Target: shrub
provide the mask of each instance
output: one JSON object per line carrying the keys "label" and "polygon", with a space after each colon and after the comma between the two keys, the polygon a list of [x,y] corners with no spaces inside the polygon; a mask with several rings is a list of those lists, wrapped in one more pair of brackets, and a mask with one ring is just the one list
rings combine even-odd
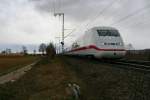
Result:
{"label": "shrub", "polygon": [[46,48],[46,53],[47,57],[52,58],[54,58],[56,54],[56,51],[54,46],[53,43],[49,43]]}

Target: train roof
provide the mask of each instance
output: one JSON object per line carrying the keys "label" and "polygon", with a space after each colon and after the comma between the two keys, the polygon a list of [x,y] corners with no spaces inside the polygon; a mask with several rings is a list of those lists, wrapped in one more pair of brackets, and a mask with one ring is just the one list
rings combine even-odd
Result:
{"label": "train roof", "polygon": [[113,27],[104,26],[100,26],[98,27],[94,27],[90,29],[96,30],[98,29],[101,30],[117,30],[117,29]]}

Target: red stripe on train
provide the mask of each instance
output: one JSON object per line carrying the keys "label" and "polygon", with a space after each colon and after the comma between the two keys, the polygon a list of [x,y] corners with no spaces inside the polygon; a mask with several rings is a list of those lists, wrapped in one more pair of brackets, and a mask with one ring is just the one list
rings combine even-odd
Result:
{"label": "red stripe on train", "polygon": [[127,51],[124,49],[105,49],[99,48],[94,45],[91,45],[82,47],[69,51],[70,52],[79,51],[89,49],[94,49],[98,51]]}

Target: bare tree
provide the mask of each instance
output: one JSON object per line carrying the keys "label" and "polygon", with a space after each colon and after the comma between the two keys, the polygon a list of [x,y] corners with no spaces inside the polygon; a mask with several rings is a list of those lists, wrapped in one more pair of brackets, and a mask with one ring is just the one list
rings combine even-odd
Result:
{"label": "bare tree", "polygon": [[46,53],[48,57],[53,58],[54,58],[55,54],[56,56],[56,51],[54,46],[53,43],[49,43],[46,48]]}
{"label": "bare tree", "polygon": [[6,48],[5,52],[6,50],[6,54],[11,54],[11,49]]}
{"label": "bare tree", "polygon": [[28,53],[27,47],[26,46],[22,46],[22,51],[24,55],[27,55]]}
{"label": "bare tree", "polygon": [[2,53],[0,54],[6,54],[6,51],[4,50],[0,52]]}
{"label": "bare tree", "polygon": [[39,52],[42,52],[43,56],[46,51],[46,44],[42,43],[43,44],[40,44],[39,48]]}
{"label": "bare tree", "polygon": [[33,52],[35,56],[36,54],[36,50],[34,48]]}

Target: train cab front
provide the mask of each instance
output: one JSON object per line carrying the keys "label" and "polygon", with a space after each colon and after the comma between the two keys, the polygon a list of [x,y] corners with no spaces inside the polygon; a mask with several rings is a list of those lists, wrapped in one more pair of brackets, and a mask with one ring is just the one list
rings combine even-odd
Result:
{"label": "train cab front", "polygon": [[95,31],[97,32],[96,37],[97,37],[95,42],[97,47],[99,48],[97,52],[98,55],[96,55],[97,57],[104,58],[121,58],[125,56],[126,51],[124,45],[124,43],[120,34],[118,30],[114,28],[108,27],[102,27],[104,28],[100,28]]}

